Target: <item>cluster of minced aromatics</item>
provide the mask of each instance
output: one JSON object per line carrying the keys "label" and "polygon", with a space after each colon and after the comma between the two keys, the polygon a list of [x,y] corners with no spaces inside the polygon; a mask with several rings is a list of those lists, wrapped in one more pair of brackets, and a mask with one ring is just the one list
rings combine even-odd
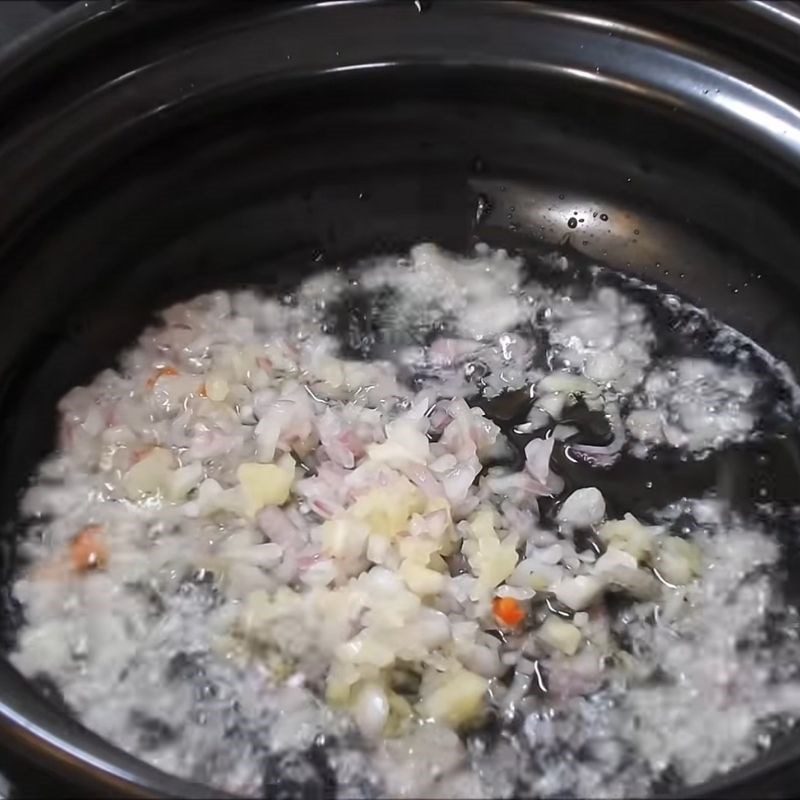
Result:
{"label": "cluster of minced aromatics", "polygon": [[645,307],[620,288],[594,281],[577,291],[529,280],[519,259],[481,246],[470,259],[450,256],[431,245],[420,245],[407,258],[378,260],[350,273],[333,270],[310,277],[294,294],[276,300],[249,291],[213,293],[169,308],[119,363],[61,401],[60,449],[42,467],[21,506],[30,523],[22,548],[27,562],[13,589],[25,613],[13,662],[96,731],[166,771],[250,795],[430,796],[603,795],[639,794],[666,780],[695,783],[753,756],[769,734],[763,723],[799,712],[800,692],[792,674],[778,674],[775,661],[798,660],[793,639],[770,645],[759,634],[781,594],[767,566],[779,562],[779,546],[763,529],[732,514],[723,499],[682,499],[641,519],[607,502],[594,485],[577,485],[558,464],[581,464],[590,476],[606,473],[626,452],[647,461],[656,448],[678,449],[694,459],[757,434],[757,377],[735,361],[670,354],[653,358],[658,335]]}

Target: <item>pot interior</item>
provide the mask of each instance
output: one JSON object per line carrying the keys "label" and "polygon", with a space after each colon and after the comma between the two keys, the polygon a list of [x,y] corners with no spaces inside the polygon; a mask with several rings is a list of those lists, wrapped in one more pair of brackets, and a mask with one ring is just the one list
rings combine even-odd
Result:
{"label": "pot interior", "polygon": [[[800,368],[799,272],[800,230],[793,220],[798,198],[795,174],[741,137],[648,95],[560,71],[527,73],[513,65],[472,67],[464,63],[402,63],[398,60],[350,69],[297,72],[272,81],[232,80],[223,87],[197,86],[191,102],[176,105],[161,116],[135,119],[84,157],[79,174],[50,180],[51,161],[44,156],[33,179],[42,187],[41,201],[4,245],[0,308],[5,330],[0,347],[0,427],[3,445],[0,467],[0,508],[7,523],[3,545],[5,646],[11,646],[20,617],[7,589],[15,563],[15,501],[36,463],[55,445],[55,403],[68,389],[107,367],[161,306],[215,288],[248,285],[279,293],[312,272],[378,254],[401,252],[423,240],[463,253],[479,241],[535,256],[559,250],[580,263],[604,263],[685,297],[745,333],[797,373]],[[4,663],[14,694],[3,703],[86,752],[117,758],[78,726],[67,723]],[[793,443],[785,454],[788,478],[775,486],[776,499],[790,503],[799,499]],[[758,766],[764,770],[800,752],[800,737],[788,736]],[[790,549],[791,585],[800,587],[800,565]],[[726,778],[718,791],[733,792]]]}

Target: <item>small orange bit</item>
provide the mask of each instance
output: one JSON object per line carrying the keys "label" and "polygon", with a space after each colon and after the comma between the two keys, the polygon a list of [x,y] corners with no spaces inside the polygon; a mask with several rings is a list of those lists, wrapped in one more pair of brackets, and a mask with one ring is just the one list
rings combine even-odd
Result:
{"label": "small orange bit", "polygon": [[508,627],[516,627],[526,618],[526,612],[518,601],[511,597],[495,597],[492,603],[492,607],[493,613],[498,622]]}
{"label": "small orange bit", "polygon": [[207,398],[207,393],[205,383],[203,383],[200,388],[198,392],[198,395],[203,398]]}
{"label": "small orange bit", "polygon": [[162,377],[176,376],[179,374],[178,370],[171,366],[167,366],[159,369],[149,378],[146,384],[148,389],[152,390],[155,386],[158,380]]}
{"label": "small orange bit", "polygon": [[85,572],[92,569],[105,567],[108,561],[108,551],[103,539],[104,528],[99,525],[89,525],[81,530],[70,543],[70,558],[73,568],[79,572]]}

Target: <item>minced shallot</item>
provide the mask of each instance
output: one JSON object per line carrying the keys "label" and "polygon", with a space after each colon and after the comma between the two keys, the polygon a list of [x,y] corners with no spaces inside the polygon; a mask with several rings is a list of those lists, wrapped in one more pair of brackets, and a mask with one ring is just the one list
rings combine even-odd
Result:
{"label": "minced shallot", "polygon": [[[686,498],[641,520],[592,484],[570,478],[569,464],[577,460],[597,476],[625,457],[647,459],[653,446],[702,455],[746,439],[757,429],[756,377],[744,369],[693,357],[653,357],[657,333],[645,306],[620,288],[596,283],[578,294],[527,279],[523,260],[482,245],[462,259],[425,243],[400,259],[380,259],[354,271],[314,275],[283,301],[250,291],[214,292],[171,307],[112,368],[62,398],[60,449],[44,463],[20,505],[30,524],[14,592],[26,616],[11,660],[27,676],[53,681],[68,707],[92,729],[162,769],[244,795],[269,794],[276,780],[350,796],[621,796],[647,792],[667,769],[693,784],[754,755],[764,715],[800,713],[800,689],[794,679],[768,680],[763,651],[736,649],[736,640],[755,634],[778,587],[763,574],[747,579],[755,564],[777,564],[778,552],[765,532],[710,498]],[[526,406],[518,419],[492,414],[490,401],[517,393]],[[582,441],[588,419],[606,421],[607,442]],[[671,525],[680,514],[698,516],[697,535],[676,534]],[[738,620],[738,593],[759,602]],[[728,703],[737,703],[735,725],[724,723]],[[659,667],[673,676],[664,685],[652,678]],[[726,639],[716,619],[724,614],[731,628]],[[620,644],[621,619],[633,644]],[[707,743],[724,727],[720,745]]]}

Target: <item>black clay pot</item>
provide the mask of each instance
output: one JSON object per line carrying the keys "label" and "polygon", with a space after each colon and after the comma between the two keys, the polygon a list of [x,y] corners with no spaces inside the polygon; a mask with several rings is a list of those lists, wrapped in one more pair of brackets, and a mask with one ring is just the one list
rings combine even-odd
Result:
{"label": "black clay pot", "polygon": [[[27,474],[53,444],[55,402],[66,390],[108,364],[160,304],[213,287],[252,282],[271,288],[290,283],[312,269],[429,240],[462,251],[478,240],[530,252],[557,245],[673,288],[751,336],[797,371],[800,367],[800,13],[792,3],[744,2],[538,3],[521,0],[454,0],[233,3],[102,1],[76,4],[27,37],[0,60],[0,427],[0,505],[8,524],[2,545],[4,582],[14,568],[14,506]],[[3,661],[0,665],[0,727],[4,744],[48,774],[66,777],[95,795],[204,797],[220,794],[161,774],[79,727]],[[800,736],[787,738],[756,762],[692,793],[708,797],[794,796],[800,773]],[[13,641],[16,612],[6,590],[4,625],[8,645]]]}

